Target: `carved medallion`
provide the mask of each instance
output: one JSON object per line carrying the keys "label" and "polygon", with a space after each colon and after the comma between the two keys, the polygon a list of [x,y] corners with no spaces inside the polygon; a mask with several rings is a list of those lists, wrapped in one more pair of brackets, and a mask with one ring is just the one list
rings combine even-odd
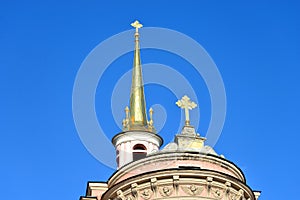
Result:
{"label": "carved medallion", "polygon": [[152,195],[152,191],[150,189],[146,189],[141,192],[140,193],[141,197],[146,200],[150,199]]}
{"label": "carved medallion", "polygon": [[183,186],[181,187],[182,189],[186,194],[194,196],[199,195],[201,194],[204,188],[205,187],[199,186],[197,186],[193,184],[189,186]]}
{"label": "carved medallion", "polygon": [[218,199],[222,199],[224,195],[224,191],[218,188],[213,188],[212,191],[213,196],[217,198]]}
{"label": "carved medallion", "polygon": [[160,187],[159,189],[159,193],[162,194],[160,195],[164,197],[169,196],[172,194],[173,190],[173,188],[172,187],[164,186],[165,187]]}

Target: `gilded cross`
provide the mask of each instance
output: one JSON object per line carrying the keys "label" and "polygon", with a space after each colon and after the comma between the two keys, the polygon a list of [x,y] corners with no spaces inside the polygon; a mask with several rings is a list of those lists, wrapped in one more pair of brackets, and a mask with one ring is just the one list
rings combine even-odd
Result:
{"label": "gilded cross", "polygon": [[136,33],[138,33],[138,29],[143,27],[142,23],[141,25],[140,23],[137,19],[135,22],[131,23],[131,26],[135,28],[136,28]]}
{"label": "gilded cross", "polygon": [[179,107],[185,110],[185,125],[188,126],[190,125],[189,112],[189,110],[191,110],[197,107],[197,104],[189,100],[191,99],[186,95],[184,95],[180,101],[179,99],[176,103]]}

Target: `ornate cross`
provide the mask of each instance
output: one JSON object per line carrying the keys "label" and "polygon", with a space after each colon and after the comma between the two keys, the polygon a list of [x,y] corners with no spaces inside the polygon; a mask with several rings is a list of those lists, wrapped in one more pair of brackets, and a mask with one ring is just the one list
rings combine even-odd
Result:
{"label": "ornate cross", "polygon": [[176,103],[178,106],[179,107],[185,110],[185,119],[186,117],[185,124],[187,126],[191,125],[190,124],[189,114],[189,110],[191,110],[197,107],[197,104],[189,100],[191,99],[186,95],[184,95],[180,101],[179,99]]}
{"label": "ornate cross", "polygon": [[140,23],[137,19],[135,22],[131,23],[131,26],[135,28],[136,28],[136,33],[138,33],[138,29],[143,27],[142,23],[141,25]]}

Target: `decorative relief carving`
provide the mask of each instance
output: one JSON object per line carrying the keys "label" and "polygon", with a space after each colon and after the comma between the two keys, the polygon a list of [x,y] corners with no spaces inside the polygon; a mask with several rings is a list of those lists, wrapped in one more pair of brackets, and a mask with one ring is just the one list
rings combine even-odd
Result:
{"label": "decorative relief carving", "polygon": [[218,188],[213,188],[212,191],[213,196],[218,199],[222,199],[224,195],[224,191]]}
{"label": "decorative relief carving", "polygon": [[159,194],[160,192],[161,196],[165,197],[170,196],[173,192],[173,188],[172,187],[164,186],[165,187],[160,187],[159,190]]}
{"label": "decorative relief carving", "polygon": [[153,193],[150,189],[145,189],[141,192],[140,193],[141,198],[142,198],[146,200],[150,199]]}
{"label": "decorative relief carving", "polygon": [[193,196],[200,195],[204,189],[205,188],[201,186],[197,186],[193,184],[189,186],[183,186],[181,187],[182,189],[185,193]]}

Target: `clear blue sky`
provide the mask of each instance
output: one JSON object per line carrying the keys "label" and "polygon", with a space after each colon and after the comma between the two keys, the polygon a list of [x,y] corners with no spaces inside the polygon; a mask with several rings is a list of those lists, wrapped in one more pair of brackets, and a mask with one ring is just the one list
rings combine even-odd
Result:
{"label": "clear blue sky", "polygon": [[[81,64],[87,55],[102,41],[113,35],[131,28],[129,24],[137,18],[146,26],[163,27],[179,31],[189,36],[201,44],[216,63],[224,81],[227,97],[227,117],[221,137],[215,147],[216,151],[237,164],[245,173],[248,185],[254,189],[263,191],[261,199],[297,199],[299,168],[299,110],[300,94],[299,90],[300,42],[300,3],[296,1],[199,1],[109,1],[110,3],[92,0],[86,1],[30,1],[1,1],[0,8],[0,82],[1,100],[0,109],[1,113],[0,124],[1,137],[0,142],[1,161],[0,170],[0,192],[1,199],[13,198],[50,200],[55,199],[78,199],[80,195],[84,195],[87,181],[105,181],[114,171],[103,165],[92,156],[81,143],[73,121],[72,110],[72,93],[74,81]],[[107,116],[101,123],[109,138],[120,131],[113,120],[109,104],[113,86],[120,76],[132,67],[132,54],[128,54],[118,60],[108,69],[99,83],[96,96],[97,114]],[[179,111],[173,111],[174,95],[164,88],[153,85],[146,88],[147,104],[160,103],[166,108],[166,112],[175,112],[174,116],[167,120],[166,126],[160,134],[169,142],[177,130]],[[201,114],[201,123],[198,131],[204,136],[207,129],[210,117],[209,95],[201,78],[187,67],[180,72],[187,76],[197,89]],[[180,70],[175,64],[188,65],[176,57],[164,52],[143,51],[141,61],[163,63]],[[199,86],[195,86],[198,80]]]}

